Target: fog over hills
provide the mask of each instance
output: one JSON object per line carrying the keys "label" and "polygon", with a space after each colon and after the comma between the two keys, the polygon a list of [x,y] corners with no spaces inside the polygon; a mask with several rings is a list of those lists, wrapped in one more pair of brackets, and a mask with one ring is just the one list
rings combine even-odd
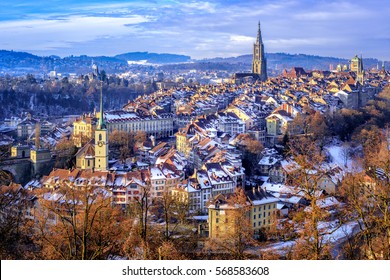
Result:
{"label": "fog over hills", "polygon": [[[91,71],[91,66],[94,62],[108,73],[117,73],[128,71],[131,63],[148,66],[161,67],[166,70],[173,69],[194,69],[207,70],[208,66],[210,70],[243,71],[250,71],[251,67],[252,55],[244,55],[236,57],[194,60],[189,56],[173,54],[163,54],[144,52],[132,52],[121,54],[114,56],[87,56],[87,55],[63,57],[55,56],[39,56],[24,52],[0,50],[0,75],[11,74],[9,75],[43,74],[53,70],[63,73],[68,73],[83,74]],[[272,53],[266,53],[268,69],[276,74],[284,69],[289,69],[293,67],[302,67],[307,70],[329,70],[331,63],[335,69],[338,64],[348,64],[350,60],[345,58],[325,57],[302,54]],[[365,69],[370,69],[382,65],[381,61],[374,58],[363,58]]]}

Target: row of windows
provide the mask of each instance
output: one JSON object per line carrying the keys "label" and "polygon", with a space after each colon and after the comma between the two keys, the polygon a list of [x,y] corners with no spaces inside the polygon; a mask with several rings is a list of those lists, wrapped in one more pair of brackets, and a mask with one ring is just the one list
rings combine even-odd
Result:
{"label": "row of windows", "polygon": [[128,192],[129,195],[134,194],[132,195],[137,195],[141,192],[138,191],[135,191],[131,192],[133,191],[128,191]]}
{"label": "row of windows", "polygon": [[[261,224],[266,225],[266,220],[263,220],[263,222],[259,221],[257,224],[259,226],[263,225]],[[253,224],[253,227],[256,227],[256,223],[255,221]],[[268,224],[272,223],[270,222],[272,221],[268,220]]]}
{"label": "row of windows", "polygon": [[173,124],[168,122],[169,123],[163,122],[157,122],[159,123],[153,122],[155,123],[140,123],[124,124],[110,125],[110,130],[118,129],[122,130],[126,129],[137,130],[169,130],[173,129]]}
{"label": "row of windows", "polygon": [[[265,209],[266,211],[267,206],[266,208],[266,205],[262,206],[264,207],[260,206],[258,208],[258,211],[261,211],[262,207],[264,211]],[[253,213],[254,211],[255,213],[257,208],[255,206],[253,209]],[[272,208],[276,209],[274,208],[276,208],[276,204],[273,204]],[[269,211],[271,208],[271,204],[269,204],[268,207]]]}
{"label": "row of windows", "polygon": [[[258,214],[257,218],[258,216],[259,220],[262,216],[262,214]],[[264,219],[266,216],[266,212],[264,212],[263,215]],[[256,219],[256,215],[253,215],[253,219]],[[268,216],[272,215],[271,214],[271,212],[268,212]],[[276,211],[272,212],[275,213],[275,212]]]}

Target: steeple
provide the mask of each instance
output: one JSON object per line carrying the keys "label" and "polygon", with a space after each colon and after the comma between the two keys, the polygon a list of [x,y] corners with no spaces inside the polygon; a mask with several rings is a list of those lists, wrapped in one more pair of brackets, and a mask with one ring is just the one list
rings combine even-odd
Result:
{"label": "steeple", "polygon": [[262,40],[262,36],[261,32],[260,21],[259,20],[258,25],[257,39],[254,45],[253,53],[252,68],[252,72],[253,74],[257,74],[258,79],[262,81],[264,81],[267,79],[266,60],[264,52],[264,46]]}
{"label": "steeple", "polygon": [[97,125],[97,129],[101,130],[106,128],[106,127],[103,116],[103,96],[102,91],[103,85],[103,81],[101,81],[100,84],[101,84],[100,91],[100,107],[99,120]]}
{"label": "steeple", "polygon": [[95,134],[95,155],[94,168],[97,170],[104,171],[108,170],[108,132],[103,116],[103,96],[102,92],[103,82],[101,81],[100,104],[100,113],[98,122],[96,127]]}
{"label": "steeple", "polygon": [[262,44],[262,38],[261,34],[260,21],[258,22],[258,26],[257,41],[258,43]]}
{"label": "steeple", "polygon": [[383,59],[382,64],[382,70],[385,71],[385,61]]}

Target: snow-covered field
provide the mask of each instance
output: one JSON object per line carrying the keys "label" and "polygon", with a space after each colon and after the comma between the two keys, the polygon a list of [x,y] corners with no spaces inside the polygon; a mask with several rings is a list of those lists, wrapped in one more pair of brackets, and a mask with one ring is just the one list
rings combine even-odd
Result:
{"label": "snow-covered field", "polygon": [[361,167],[359,163],[351,158],[348,152],[349,148],[348,146],[344,146],[341,144],[335,144],[333,145],[329,145],[325,147],[325,150],[327,150],[330,156],[331,163],[336,164],[345,171],[357,171],[361,170]]}

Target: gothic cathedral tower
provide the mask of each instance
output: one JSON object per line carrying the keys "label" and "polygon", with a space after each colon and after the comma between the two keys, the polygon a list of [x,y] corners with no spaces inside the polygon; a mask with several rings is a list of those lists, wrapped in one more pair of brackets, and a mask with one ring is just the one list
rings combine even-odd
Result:
{"label": "gothic cathedral tower", "polygon": [[364,77],[365,73],[363,67],[363,60],[361,55],[360,59],[357,55],[355,57],[351,59],[351,63],[350,67],[351,71],[356,73],[356,79],[362,86],[364,83]]}
{"label": "gothic cathedral tower", "polygon": [[96,170],[105,171],[108,169],[108,133],[105,122],[104,123],[103,112],[103,103],[102,90],[103,84],[101,81],[100,103],[100,112],[98,124],[97,124],[95,132],[95,168]]}
{"label": "gothic cathedral tower", "polygon": [[264,46],[262,40],[260,25],[259,21],[258,28],[257,39],[255,43],[254,44],[253,56],[252,67],[252,73],[258,75],[261,81],[265,81],[267,78],[267,74],[266,59],[264,53]]}

